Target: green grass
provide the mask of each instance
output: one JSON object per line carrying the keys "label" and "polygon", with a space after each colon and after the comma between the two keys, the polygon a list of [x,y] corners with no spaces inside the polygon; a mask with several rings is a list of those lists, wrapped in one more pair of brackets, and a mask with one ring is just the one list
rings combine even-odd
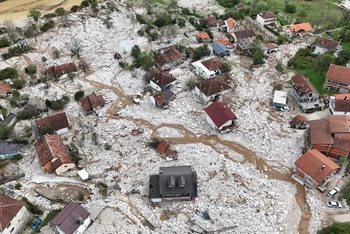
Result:
{"label": "green grass", "polygon": [[342,47],[342,49],[350,49],[350,43],[341,43]]}
{"label": "green grass", "polygon": [[331,94],[336,94],[337,92],[329,90],[325,90],[322,88],[325,80],[325,77],[326,73],[324,72],[320,74],[319,72],[315,73],[314,70],[314,68],[306,68],[308,69],[298,70],[297,69],[298,73],[299,73],[309,78],[312,84],[313,84],[320,94],[320,95],[324,94],[333,95]]}
{"label": "green grass", "polygon": [[162,0],[151,0],[155,3],[159,3],[165,5],[167,5],[167,3]]}

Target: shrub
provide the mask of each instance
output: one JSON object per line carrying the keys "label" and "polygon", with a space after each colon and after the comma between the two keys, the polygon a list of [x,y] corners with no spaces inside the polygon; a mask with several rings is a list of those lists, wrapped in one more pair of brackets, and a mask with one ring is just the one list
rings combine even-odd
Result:
{"label": "shrub", "polygon": [[105,143],[104,146],[105,150],[111,150],[112,147],[113,146],[107,143]]}
{"label": "shrub", "polygon": [[25,86],[26,82],[24,79],[15,79],[11,82],[13,82],[12,86],[17,89],[21,89]]}
{"label": "shrub", "polygon": [[55,130],[53,128],[50,124],[46,124],[42,125],[39,129],[39,134],[42,136],[47,135],[51,135],[55,134]]}
{"label": "shrub", "polygon": [[252,52],[253,54],[253,58],[252,56],[253,62],[254,65],[260,64],[263,64],[264,63],[263,56],[263,50],[259,49],[260,48],[255,48],[255,50],[254,48]]}
{"label": "shrub", "polygon": [[137,31],[138,35],[140,36],[144,36],[145,35],[145,31],[141,29]]}
{"label": "shrub", "polygon": [[136,18],[139,23],[142,24],[147,24],[146,20],[139,14],[136,14]]}
{"label": "shrub", "polygon": [[286,12],[287,12],[292,14],[296,12],[296,6],[295,5],[287,4],[285,7]]}
{"label": "shrub", "polygon": [[278,60],[276,66],[275,67],[278,72],[282,73],[284,71],[284,67],[282,61],[280,60]]}
{"label": "shrub", "polygon": [[10,43],[7,39],[0,39],[0,48],[7,47],[11,44]]}
{"label": "shrub", "polygon": [[188,90],[193,90],[194,89],[197,82],[195,78],[191,78],[186,82],[186,86],[190,89]]}
{"label": "shrub", "polygon": [[182,13],[185,15],[191,15],[191,12],[189,8],[184,7],[182,10]]}
{"label": "shrub", "polygon": [[131,70],[131,65],[130,67],[129,63],[125,62],[121,62],[123,61],[119,62],[119,65],[125,70]]}
{"label": "shrub", "polygon": [[13,57],[18,56],[26,52],[24,48],[18,45],[18,46],[11,47],[9,48],[7,53],[2,54],[2,56],[5,60],[10,58]]}
{"label": "shrub", "polygon": [[40,31],[45,32],[49,30],[50,29],[54,28],[54,21],[51,20],[46,22],[40,27]]}
{"label": "shrub", "polygon": [[17,182],[14,187],[16,190],[20,190],[22,186],[20,182]]}
{"label": "shrub", "polygon": [[98,145],[98,136],[96,132],[95,131],[92,135],[92,141],[94,145]]}
{"label": "shrub", "polygon": [[79,10],[79,6],[75,5],[71,7],[70,11],[73,12],[77,12]]}
{"label": "shrub", "polygon": [[64,95],[61,99],[55,100],[50,100],[46,99],[45,103],[47,107],[53,110],[57,110],[55,111],[62,110],[64,108],[69,101],[69,97],[65,95],[65,97]]}
{"label": "shrub", "polygon": [[100,188],[99,189],[99,193],[100,192],[102,196],[106,197],[107,195],[108,189],[108,185],[102,182],[98,182],[97,184],[96,182],[96,187]]}
{"label": "shrub", "polygon": [[43,18],[47,18],[46,19],[52,18],[58,16],[54,13],[50,13],[43,15],[42,19]]}
{"label": "shrub", "polygon": [[210,55],[210,50],[207,44],[203,44],[205,45],[202,45],[198,47],[197,48],[192,55],[192,59],[194,60],[198,60],[202,58]]}
{"label": "shrub", "polygon": [[282,35],[281,35],[279,36],[278,36],[277,40],[277,44],[280,45],[286,42],[287,40],[286,36]]}
{"label": "shrub", "polygon": [[183,19],[181,18],[177,20],[177,23],[180,28],[181,28],[185,27],[186,23],[186,20]]}
{"label": "shrub", "polygon": [[221,67],[220,69],[222,73],[230,72],[232,68],[231,64],[227,62],[224,62]]}
{"label": "shrub", "polygon": [[74,98],[77,102],[78,101],[83,97],[84,97],[84,93],[85,95],[84,91],[80,90],[78,91],[74,94]]}
{"label": "shrub", "polygon": [[25,72],[30,75],[35,74],[37,71],[37,67],[34,65],[30,65],[26,67],[25,68]]}
{"label": "shrub", "polygon": [[27,107],[20,112],[18,113],[17,117],[19,120],[23,120],[30,119],[34,117],[38,117],[40,115],[40,111],[38,109],[35,105],[28,105]]}
{"label": "shrub", "polygon": [[19,77],[18,73],[16,69],[12,67],[8,67],[0,71],[0,80],[11,79],[15,79]]}
{"label": "shrub", "polygon": [[22,197],[22,199],[21,199],[25,204],[26,208],[33,214],[42,215],[43,213],[42,209],[41,211],[39,207],[31,203],[26,197]]}
{"label": "shrub", "polygon": [[70,150],[69,153],[72,157],[73,160],[77,165],[80,159],[81,161],[81,158],[79,154],[80,153],[72,150]]}
{"label": "shrub", "polygon": [[347,223],[333,223],[333,224],[323,228],[321,230],[317,231],[317,234],[341,234],[350,233],[350,224],[349,222]]}

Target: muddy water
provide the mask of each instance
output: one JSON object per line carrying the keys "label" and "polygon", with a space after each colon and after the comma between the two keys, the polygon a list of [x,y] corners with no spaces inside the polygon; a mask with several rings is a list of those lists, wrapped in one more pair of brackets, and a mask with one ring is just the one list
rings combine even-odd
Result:
{"label": "muddy water", "polygon": [[83,0],[5,0],[4,2],[0,2],[0,24],[6,19],[11,19],[18,25],[24,25],[23,21],[25,21],[30,10],[34,9],[38,10],[44,14],[54,12],[58,7],[62,7],[68,10],[74,5],[79,5]]}

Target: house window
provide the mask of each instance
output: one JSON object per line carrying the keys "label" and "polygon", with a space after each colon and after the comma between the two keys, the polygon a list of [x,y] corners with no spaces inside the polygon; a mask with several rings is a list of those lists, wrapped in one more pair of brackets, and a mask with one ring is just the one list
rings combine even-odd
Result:
{"label": "house window", "polygon": [[13,227],[10,232],[11,234],[14,230],[14,227]]}

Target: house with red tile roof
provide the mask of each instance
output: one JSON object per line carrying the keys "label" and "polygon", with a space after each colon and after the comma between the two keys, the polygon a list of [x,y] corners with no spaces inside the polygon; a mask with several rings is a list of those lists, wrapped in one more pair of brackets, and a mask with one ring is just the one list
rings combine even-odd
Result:
{"label": "house with red tile roof", "polygon": [[70,202],[50,221],[51,225],[53,226],[56,231],[56,233],[63,234],[82,234],[89,226],[92,222],[91,216],[89,212],[79,204],[78,203]]}
{"label": "house with red tile roof", "polygon": [[73,159],[69,154],[60,136],[56,135],[43,135],[34,145],[34,147],[41,167],[44,172],[50,173],[54,172],[58,175],[62,174],[62,173],[75,168],[75,163]]}
{"label": "house with red tile roof", "polygon": [[72,72],[76,72],[77,70],[76,64],[73,62],[69,63],[56,66],[53,66],[47,69],[46,72],[47,75],[52,78],[56,78],[61,76],[65,74],[71,73]]}
{"label": "house with red tile roof", "polygon": [[308,120],[305,116],[301,115],[298,115],[294,117],[290,123],[291,128],[300,129],[306,129],[306,128],[309,123],[308,124]]}
{"label": "house with red tile roof", "polygon": [[340,170],[340,166],[335,163],[317,150],[313,149],[308,151],[301,156],[295,163],[296,169],[296,174],[301,177],[305,186],[309,187],[316,187],[326,180],[331,178]]}
{"label": "house with red tile roof", "polygon": [[210,43],[211,41],[211,39],[208,33],[206,32],[201,32],[197,34],[196,33],[193,37],[192,35],[192,41],[196,42],[197,43]]}
{"label": "house with red tile roof", "polygon": [[333,64],[331,64],[327,72],[325,81],[323,85],[323,88],[329,90],[333,90],[340,93],[348,93],[350,90],[350,68]]}
{"label": "house with red tile roof", "polygon": [[191,64],[191,69],[198,75],[206,79],[212,78],[218,75],[221,75],[221,67],[223,63],[219,58],[215,57],[204,60],[199,60],[192,63]]}
{"label": "house with red tile roof", "polygon": [[194,93],[198,96],[203,104],[205,104],[209,102],[209,101],[213,101],[220,97],[222,95],[229,92],[231,89],[231,87],[221,79],[219,78],[213,78],[205,80],[198,82],[195,86]]}
{"label": "house with red tile roof", "polygon": [[298,36],[303,36],[301,35],[312,32],[312,25],[311,27],[310,23],[306,22],[306,23],[295,24],[287,26],[286,27],[286,32],[289,36],[290,38],[300,35]]}
{"label": "house with red tile roof", "polygon": [[231,32],[235,31],[239,27],[239,23],[235,20],[233,18],[229,18],[223,21],[222,20],[218,21],[218,30],[222,32]]}
{"label": "house with red tile roof", "polygon": [[170,88],[174,83],[175,85],[176,80],[173,76],[166,72],[162,71],[160,71],[156,68],[152,68],[149,72],[150,76],[150,86],[154,89],[158,91],[161,91]]}
{"label": "house with red tile roof", "polygon": [[277,16],[271,12],[269,11],[265,11],[267,12],[261,12],[257,14],[257,19],[256,17],[257,23],[258,21],[261,25],[265,26],[263,25],[275,24],[277,19]]}
{"label": "house with red tile roof", "polygon": [[164,48],[160,49],[158,53],[155,55],[154,59],[155,65],[158,69],[162,71],[166,71],[171,69],[182,63],[184,60],[184,55],[173,46],[171,46]]}
{"label": "house with red tile roof", "polygon": [[345,115],[350,116],[350,94],[348,93],[344,94],[334,94],[330,96],[329,101],[330,99],[329,106],[329,113],[332,115]]}
{"label": "house with red tile roof", "polygon": [[300,74],[298,74],[291,78],[292,84],[291,93],[293,97],[296,101],[302,110],[305,112],[309,110],[312,110],[320,108],[323,103],[318,101],[320,95],[316,88],[313,85],[308,78]]}
{"label": "house with red tile roof", "polygon": [[227,48],[233,48],[233,43],[229,42],[231,41],[226,37],[221,37],[219,38],[214,41],[215,43],[219,43],[223,45]]}
{"label": "house with red tile roof", "polygon": [[166,89],[162,91],[158,93],[157,93],[150,97],[151,101],[153,105],[159,108],[165,109],[169,107],[168,106],[169,102],[173,99],[174,95],[174,94],[170,89]]}
{"label": "house with red tile roof", "polygon": [[16,234],[21,232],[32,217],[28,210],[26,208],[23,202],[9,197],[5,195],[1,194],[0,195],[0,233],[5,234]]}
{"label": "house with red tile roof", "polygon": [[56,133],[57,134],[62,134],[68,131],[69,125],[70,127],[67,115],[65,112],[58,112],[56,113],[51,115],[34,121],[34,131],[36,136],[39,137],[39,131],[42,126],[47,125],[51,126]]}
{"label": "house with red tile roof", "polygon": [[335,41],[324,37],[317,37],[315,41],[315,48],[313,52],[313,54],[323,54],[331,50],[335,51],[336,50],[341,50],[341,47],[338,42]]}
{"label": "house with red tile roof", "polygon": [[203,18],[198,20],[197,23],[201,25],[206,24],[208,26],[216,26],[217,24],[217,20],[215,16],[210,16],[212,17]]}
{"label": "house with red tile roof", "polygon": [[221,102],[214,102],[208,106],[204,109],[205,113],[205,118],[211,127],[218,130],[222,130],[224,128],[235,124],[235,122],[234,122],[237,118],[235,114],[227,107],[227,105]]}
{"label": "house with red tile roof", "polygon": [[332,115],[327,118],[317,120],[313,120],[309,122],[309,128],[307,132],[307,140],[308,148],[312,149],[316,149],[325,155],[337,159],[339,159],[340,156],[347,157],[350,152],[350,117],[346,115]]}
{"label": "house with red tile roof", "polygon": [[82,98],[81,97],[80,103],[84,111],[89,112],[93,111],[97,108],[105,105],[105,101],[102,95],[97,95],[94,93],[91,94],[86,96]]}
{"label": "house with red tile roof", "polygon": [[9,96],[12,92],[12,88],[10,84],[4,83],[6,84],[0,84],[0,97],[3,97],[1,98]]}

